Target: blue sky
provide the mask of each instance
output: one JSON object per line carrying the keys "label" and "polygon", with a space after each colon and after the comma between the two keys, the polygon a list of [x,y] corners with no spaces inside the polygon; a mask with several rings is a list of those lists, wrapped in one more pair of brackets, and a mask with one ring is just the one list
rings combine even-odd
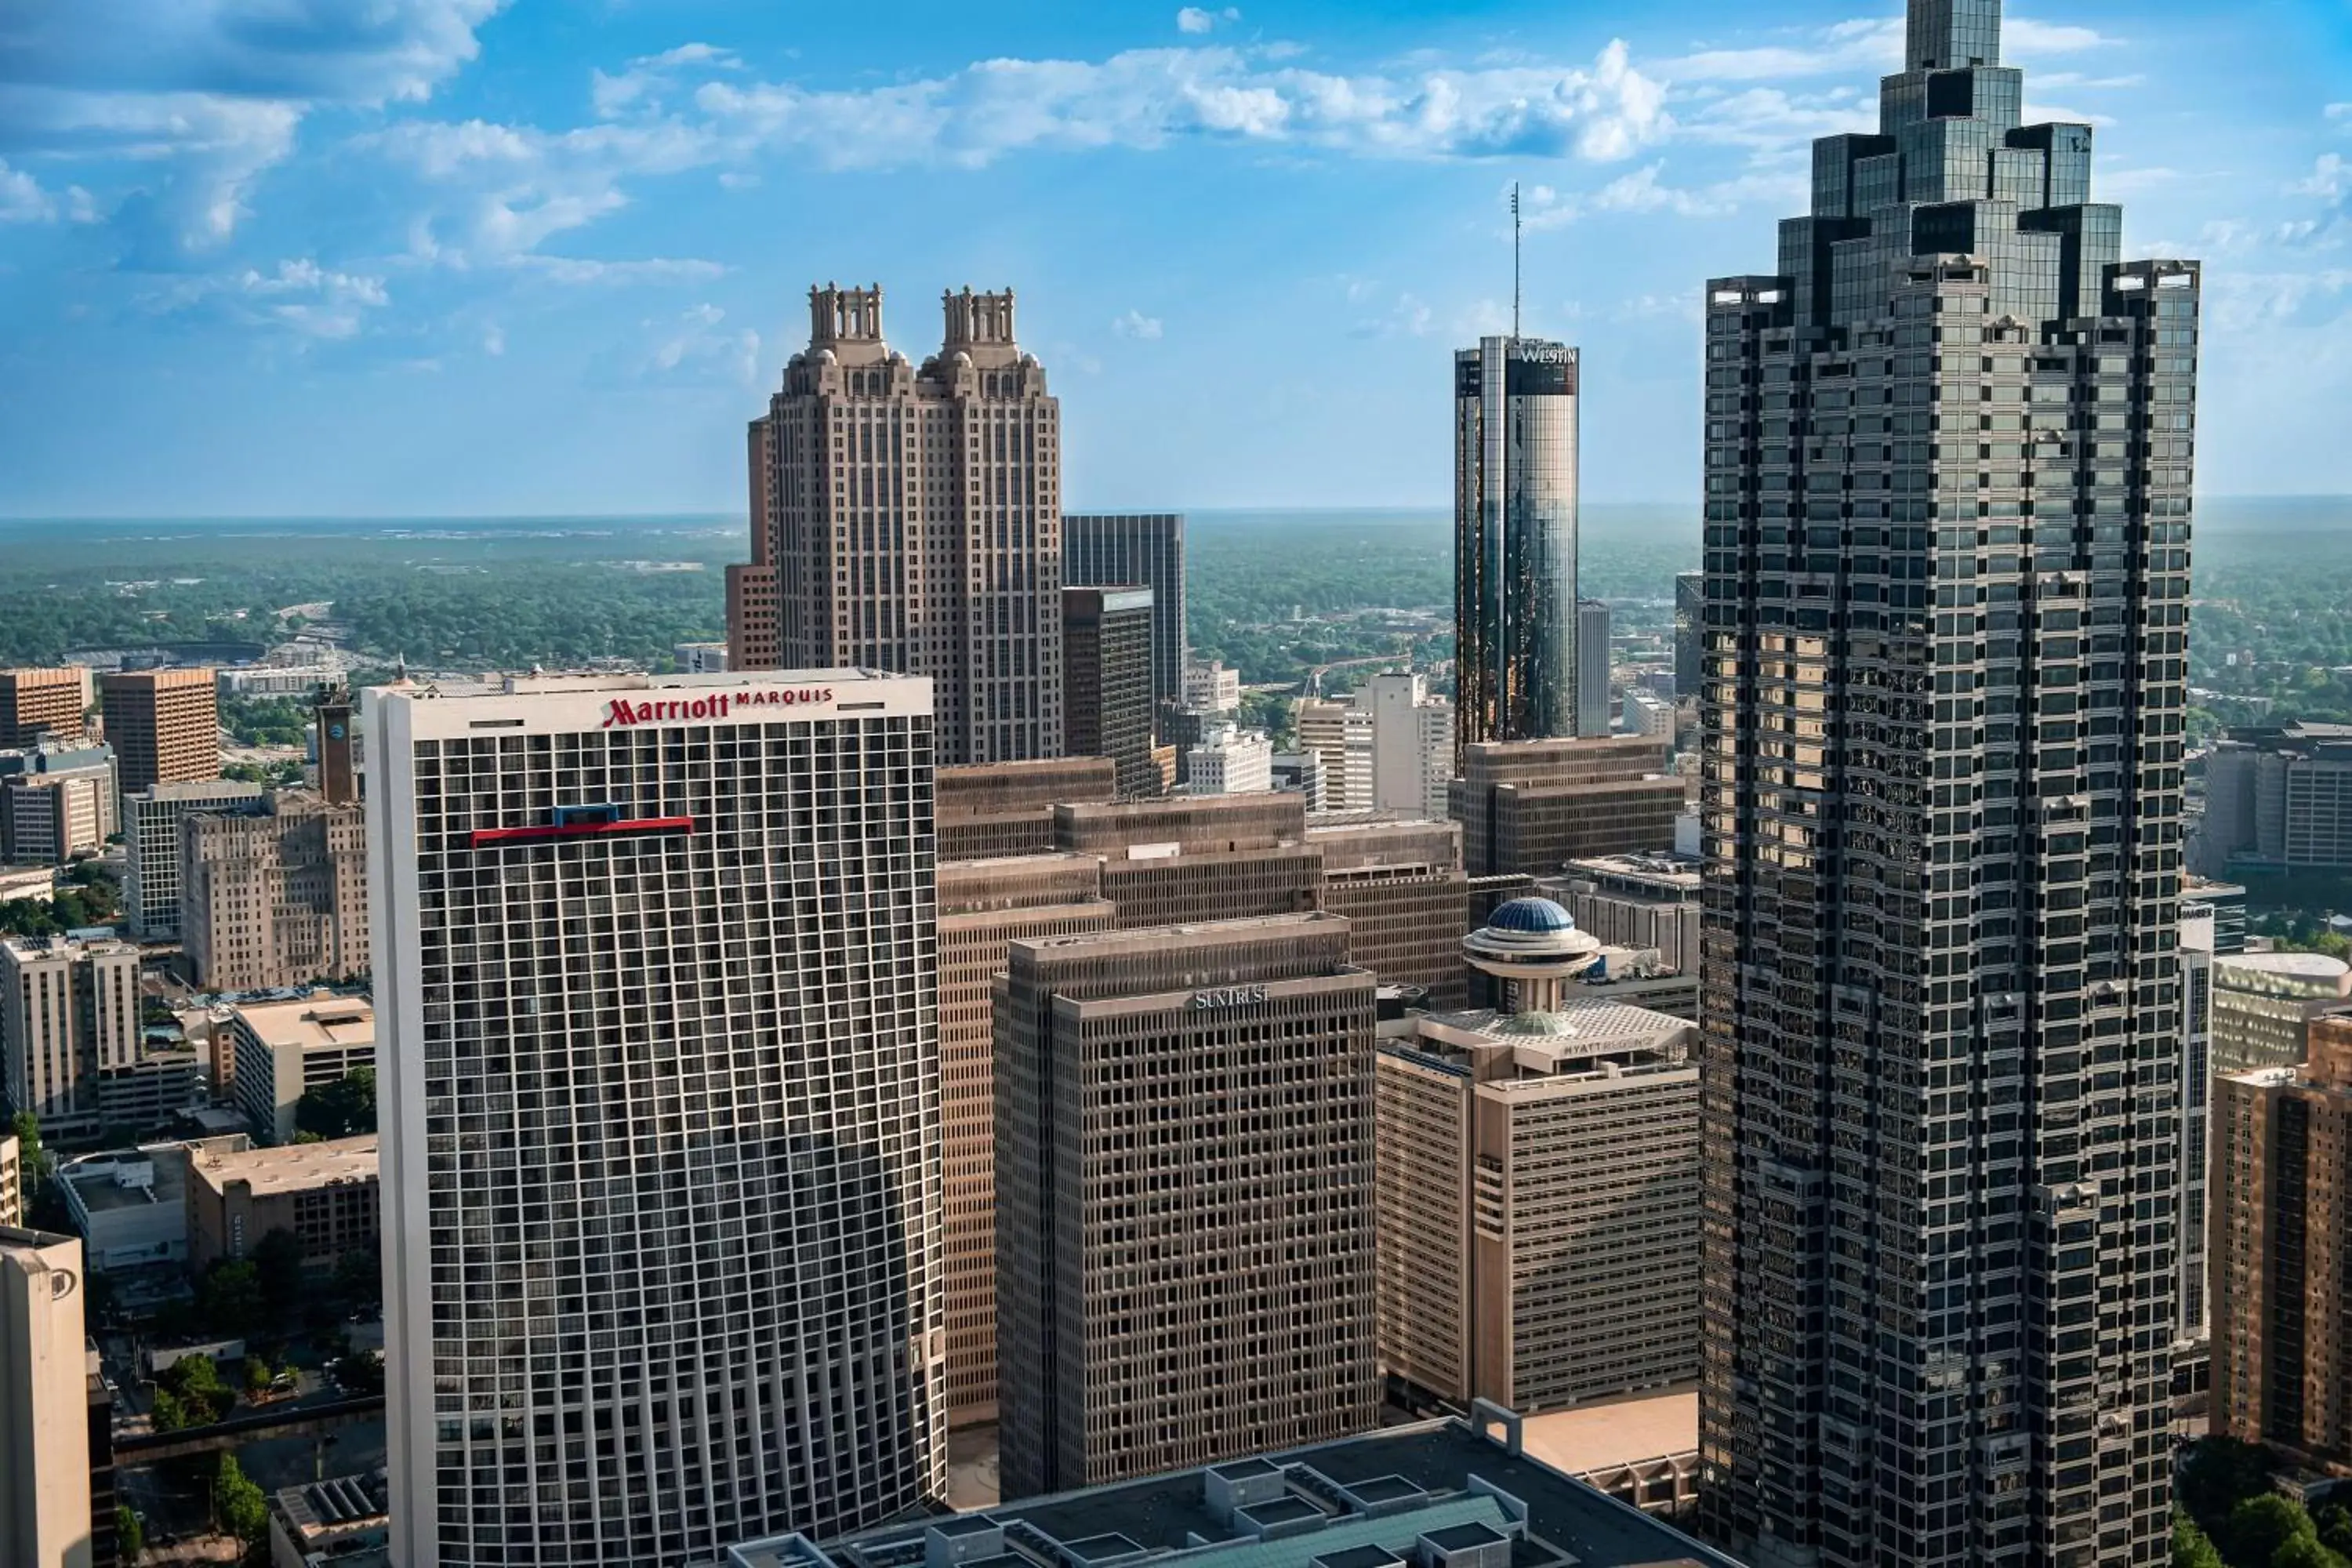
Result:
{"label": "blue sky", "polygon": [[[917,359],[938,343],[940,288],[1016,287],[1023,334],[1064,400],[1072,506],[1437,505],[1448,492],[1448,351],[1508,321],[1508,184],[1527,184],[1526,326],[1583,345],[1586,494],[1600,500],[1690,500],[1696,489],[1697,295],[1706,276],[1769,268],[1776,217],[1801,211],[1808,138],[1866,124],[1900,36],[1893,0],[1595,5],[1574,0],[1266,0],[1215,10],[1145,3],[812,5],[795,0],[0,0],[0,511],[17,515],[632,511],[740,508],[742,430],[804,334],[810,281],[881,281],[891,339]],[[2125,202],[2129,251],[2203,257],[2209,279],[2200,485],[2209,493],[2352,492],[2352,11],[2340,0],[2254,0],[2223,8],[2159,0],[2013,5],[2006,56],[2027,69],[2029,112],[2098,127],[2097,197]]]}

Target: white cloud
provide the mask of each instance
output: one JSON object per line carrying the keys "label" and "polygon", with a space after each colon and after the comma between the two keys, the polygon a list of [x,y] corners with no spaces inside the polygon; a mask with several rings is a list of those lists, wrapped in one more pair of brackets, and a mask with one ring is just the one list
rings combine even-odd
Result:
{"label": "white cloud", "polygon": [[[1807,31],[1788,41],[1738,47],[1711,47],[1657,63],[1658,73],[1672,82],[1696,82],[1801,79],[1863,72],[1890,73],[1901,68],[1905,27],[1900,17],[1876,16],[1851,19]],[[2013,16],[2003,22],[2002,43],[2004,63],[2104,47],[2115,41],[2086,26],[2048,24]]]}
{"label": "white cloud", "polygon": [[[1410,291],[1399,292],[1385,311],[1357,321],[1349,329],[1349,335],[1357,338],[1425,337],[1433,330],[1433,313],[1430,305]],[[1360,289],[1353,280],[1345,285],[1349,303],[1360,304],[1370,301],[1371,285]]]}
{"label": "white cloud", "polygon": [[1231,22],[1239,20],[1239,10],[1229,6],[1219,13],[1195,6],[1184,6],[1176,14],[1176,25],[1179,31],[1188,35],[1204,35],[1212,32],[1220,21]]}
{"label": "white cloud", "polygon": [[58,214],[57,204],[29,174],[10,168],[4,161],[0,161],[0,223],[43,223],[54,221]]}
{"label": "white cloud", "polygon": [[2077,52],[2112,46],[2116,40],[2084,26],[2045,23],[2035,19],[2011,16],[2002,20],[2000,41],[2003,63],[2012,65],[2026,63],[2040,56]]}
{"label": "white cloud", "polygon": [[2319,155],[2310,176],[2289,186],[2291,194],[2313,195],[2330,201],[2341,200],[2352,187],[2352,163],[2340,154],[2330,153]]}
{"label": "white cloud", "polygon": [[1621,176],[1591,192],[1564,192],[1542,184],[1525,192],[1522,209],[1527,228],[1538,231],[1565,227],[1595,214],[1669,214],[1689,217],[1724,216],[1748,204],[1784,206],[1802,203],[1810,187],[1800,171],[1765,166],[1734,178],[1695,187],[1677,187],[1665,183],[1664,160]]}
{"label": "white cloud", "polygon": [[541,255],[526,255],[509,258],[508,264],[555,283],[572,285],[625,285],[714,280],[729,269],[722,264],[707,259],[660,258],[613,260]]}
{"label": "white cloud", "polygon": [[382,278],[324,268],[310,258],[282,259],[269,271],[254,268],[184,279],[147,299],[148,306],[160,313],[207,316],[247,327],[283,329],[303,339],[333,341],[355,337],[363,328],[365,312],[388,307],[391,299]]}
{"label": "white cloud", "polygon": [[749,329],[727,329],[725,310],[707,302],[692,307],[669,322],[647,321],[644,325],[654,335],[636,369],[638,378],[658,382],[699,383],[719,378],[749,385],[759,380],[760,333]]}
{"label": "white cloud", "polygon": [[1163,321],[1159,318],[1145,316],[1136,310],[1130,309],[1113,321],[1111,329],[1118,336],[1144,341],[1156,341],[1163,336]]}
{"label": "white cloud", "polygon": [[2021,117],[2026,124],[2054,123],[2087,124],[2096,128],[2111,128],[2116,122],[2113,117],[2091,111],[2049,103],[2029,102],[2022,105]]}

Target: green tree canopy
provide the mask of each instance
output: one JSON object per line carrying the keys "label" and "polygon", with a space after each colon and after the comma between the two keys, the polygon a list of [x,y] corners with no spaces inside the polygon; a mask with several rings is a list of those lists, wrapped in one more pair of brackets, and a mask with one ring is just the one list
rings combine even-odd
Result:
{"label": "green tree canopy", "polygon": [[213,1503],[222,1527],[249,1545],[264,1538],[268,1530],[267,1500],[260,1488],[245,1476],[234,1454],[222,1454],[213,1487]]}
{"label": "green tree canopy", "polygon": [[215,1262],[198,1284],[196,1306],[201,1321],[215,1331],[241,1335],[257,1329],[266,1320],[268,1309],[257,1268],[252,1261],[223,1259]]}
{"label": "green tree canopy", "polygon": [[336,1081],[306,1091],[296,1104],[296,1122],[298,1129],[328,1140],[376,1131],[375,1076],[373,1068],[355,1068]]}
{"label": "green tree canopy", "polygon": [[2283,1549],[2297,1540],[2307,1540],[2316,1547],[2316,1531],[2309,1516],[2299,1503],[2273,1491],[2243,1500],[2231,1512],[2228,1530],[2229,1557],[2242,1568],[2263,1568],[2276,1562]]}

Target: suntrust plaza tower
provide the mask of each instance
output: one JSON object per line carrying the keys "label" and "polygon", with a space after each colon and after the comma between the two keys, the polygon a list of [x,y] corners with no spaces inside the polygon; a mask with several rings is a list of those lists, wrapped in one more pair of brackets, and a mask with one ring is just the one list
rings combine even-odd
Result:
{"label": "suntrust plaza tower", "polygon": [[701,677],[534,679],[476,698],[389,687],[367,692],[370,843],[379,1026],[394,1553],[412,1568],[687,1565],[718,1560],[730,1542],[795,1529],[824,1536],[878,1522],[941,1490],[944,1479],[939,1064],[935,989],[931,693],[928,680],[834,669]]}

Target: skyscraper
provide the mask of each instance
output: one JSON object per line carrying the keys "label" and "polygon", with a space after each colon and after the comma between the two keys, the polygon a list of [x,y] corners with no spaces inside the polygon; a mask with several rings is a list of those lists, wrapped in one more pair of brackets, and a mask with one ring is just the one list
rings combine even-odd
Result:
{"label": "skyscraper", "polygon": [[118,789],[125,795],[156,784],[215,779],[220,776],[219,738],[215,673],[209,668],[164,668],[106,673],[98,681],[107,739],[115,754]]}
{"label": "skyscraper", "polygon": [[0,1226],[0,1560],[26,1568],[93,1568],[96,1560],[91,1502],[94,1476],[86,1354],[83,1244],[73,1236]]}
{"label": "skyscraper", "polygon": [[1066,587],[1063,592],[1065,753],[1111,757],[1117,767],[1117,794],[1123,798],[1141,798],[1160,794],[1160,778],[1153,752],[1155,705],[1151,684],[1152,592],[1148,587]]}
{"label": "skyscraper", "polygon": [[1455,573],[1458,693],[1457,744],[1560,737],[1577,733],[1578,354],[1572,346],[1514,336],[1484,338],[1476,349],[1456,351],[1454,366]]}
{"label": "skyscraper", "polygon": [[875,668],[931,678],[937,702],[937,747],[941,764],[1059,755],[1063,742],[1059,419],[1042,366],[1016,345],[1013,293],[946,293],[944,343],[918,368],[883,339],[881,289],[812,288],[810,347],[792,359],[766,416],[751,426],[753,563],[730,574],[730,668]]}
{"label": "skyscraper", "polygon": [[1185,620],[1185,518],[1180,513],[1132,513],[1129,514],[1068,514],[1062,519],[1063,582],[1067,584],[1091,586],[1139,584],[1150,587],[1153,595],[1152,669],[1156,710],[1179,705],[1189,646]]}
{"label": "skyscraper", "polygon": [[730,1541],[789,1529],[826,1535],[898,1515],[944,1487],[940,1110],[929,690],[919,679],[833,671],[513,680],[503,694],[446,698],[386,687],[366,693],[370,880],[373,891],[394,1556],[418,1568],[668,1568],[718,1559]]}
{"label": "skyscraper", "polygon": [[1675,693],[1678,702],[1695,700],[1699,689],[1704,626],[1705,575],[1703,572],[1678,573],[1675,578],[1674,619]]}
{"label": "skyscraper", "polygon": [[81,667],[23,668],[0,669],[0,748],[32,747],[44,734],[60,742],[77,741],[83,733],[89,671]]}
{"label": "skyscraper", "polygon": [[1778,275],[1716,279],[1707,285],[1702,792],[1707,1221],[1702,1483],[1708,1527],[1757,1564],[2135,1563],[2167,1553],[2179,1055],[2178,929],[2190,455],[2200,272],[2194,262],[2119,262],[2119,210],[2089,202],[2090,128],[2020,124],[2021,73],[1999,64],[1999,0],[1911,0],[1902,70],[1883,80],[1879,131],[1816,142],[1812,214],[1783,223]]}
{"label": "skyscraper", "polygon": [[153,785],[123,797],[121,824],[127,854],[122,899],[131,935],[143,941],[166,940],[179,933],[180,838],[182,819],[192,812],[211,807],[257,803],[264,791],[259,784],[224,779]]}
{"label": "skyscraper", "polygon": [[1611,610],[1605,601],[1583,599],[1577,604],[1577,647],[1575,733],[1580,737],[1606,736],[1612,731]]}

